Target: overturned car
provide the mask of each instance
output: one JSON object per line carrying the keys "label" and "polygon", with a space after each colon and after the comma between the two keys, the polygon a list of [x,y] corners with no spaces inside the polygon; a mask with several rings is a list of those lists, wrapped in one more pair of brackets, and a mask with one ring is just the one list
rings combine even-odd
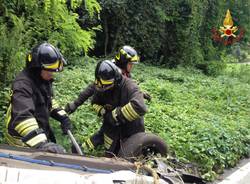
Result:
{"label": "overturned car", "polygon": [[[171,167],[159,157],[154,157],[153,155],[167,155],[167,148],[164,142],[158,137],[152,134],[146,133],[140,133],[132,136],[124,143],[117,157],[110,158],[100,157],[100,158],[69,154],[57,154],[24,148],[19,148],[6,145],[0,145],[0,183],[19,183],[17,184],[41,183],[52,184],[56,183],[67,184],[72,183],[77,184],[86,183],[97,184],[101,183],[114,184],[136,183],[141,184],[149,183],[160,184],[180,184],[195,183],[200,184],[204,183],[202,179],[194,175],[189,174],[182,170]],[[139,161],[138,157],[145,158]]]}

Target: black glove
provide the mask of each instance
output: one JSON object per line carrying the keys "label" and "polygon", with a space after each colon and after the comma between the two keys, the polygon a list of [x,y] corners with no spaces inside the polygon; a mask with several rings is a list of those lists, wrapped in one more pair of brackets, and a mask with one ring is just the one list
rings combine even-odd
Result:
{"label": "black glove", "polygon": [[115,108],[110,104],[106,104],[105,106],[104,104],[104,109],[107,111],[111,111]]}
{"label": "black glove", "polygon": [[71,130],[72,126],[71,127],[71,122],[66,112],[62,109],[57,108],[59,109],[54,109],[51,113],[51,117],[52,117],[61,123],[61,127],[64,134],[67,134],[67,130]]}
{"label": "black glove", "polygon": [[66,135],[68,130],[71,130],[72,128],[71,122],[68,116],[63,117],[60,121],[61,123],[61,128],[63,132],[63,134],[65,134]]}
{"label": "black glove", "polygon": [[65,109],[65,111],[69,114],[73,113],[77,108],[77,107],[73,101],[72,103],[70,103],[66,104]]}
{"label": "black glove", "polygon": [[114,126],[119,126],[121,124],[127,123],[126,122],[121,112],[121,107],[116,107],[115,109],[111,111],[107,111],[104,115],[103,118],[104,116],[105,121],[106,121],[110,124]]}
{"label": "black glove", "polygon": [[146,99],[149,103],[150,102],[152,98],[150,94],[146,92],[143,92],[143,96],[145,100]]}
{"label": "black glove", "polygon": [[52,153],[66,153],[65,149],[60,145],[56,144],[52,142],[44,142],[40,144],[38,148],[39,149],[43,151],[49,152]]}
{"label": "black glove", "polygon": [[112,110],[114,111],[109,111],[104,114],[104,116],[103,116],[105,121],[106,121],[113,126],[119,126],[120,124],[118,120],[117,119],[116,109]]}
{"label": "black glove", "polygon": [[98,114],[99,117],[100,115],[100,117],[105,115],[107,112],[111,112],[113,110],[113,106],[109,104],[107,104],[103,106],[100,110]]}

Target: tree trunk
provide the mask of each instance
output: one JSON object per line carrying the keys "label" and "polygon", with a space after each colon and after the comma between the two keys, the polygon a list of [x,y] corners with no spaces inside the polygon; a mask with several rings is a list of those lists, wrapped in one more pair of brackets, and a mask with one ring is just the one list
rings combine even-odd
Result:
{"label": "tree trunk", "polygon": [[121,27],[120,25],[117,29],[114,40],[111,52],[112,52],[112,53],[116,51],[118,39],[118,37],[120,34]]}
{"label": "tree trunk", "polygon": [[105,38],[104,53],[105,57],[107,54],[107,49],[109,37],[108,31],[107,18],[105,15],[104,20],[104,26]]}

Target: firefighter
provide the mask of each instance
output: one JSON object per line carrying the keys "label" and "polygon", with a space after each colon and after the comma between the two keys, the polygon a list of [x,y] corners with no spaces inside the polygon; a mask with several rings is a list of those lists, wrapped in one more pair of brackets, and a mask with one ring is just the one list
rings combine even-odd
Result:
{"label": "firefighter", "polygon": [[97,63],[95,74],[95,90],[92,101],[92,105],[99,117],[100,116],[104,119],[100,130],[97,134],[101,132],[102,136],[94,134],[87,142],[87,145],[91,148],[93,148],[100,144],[104,144],[106,151],[114,154],[118,153],[120,146],[120,141],[127,138],[136,133],[145,131],[144,125],[144,121],[143,117],[147,110],[144,101],[143,95],[135,82],[121,74],[120,69],[112,62],[108,60]]}
{"label": "firefighter", "polygon": [[127,77],[130,78],[131,78],[131,73],[133,66],[133,64],[138,64],[139,60],[139,57],[135,49],[130,46],[125,45],[125,46],[122,47],[116,55],[114,61],[115,64],[122,70],[122,74]]}
{"label": "firefighter", "polygon": [[65,152],[64,148],[56,143],[56,140],[49,124],[49,118],[50,116],[60,122],[63,133],[67,135],[67,130],[71,130],[71,122],[65,111],[60,107],[53,98],[52,86],[53,76],[54,72],[58,72],[62,71],[65,61],[62,55],[57,48],[50,44],[45,42],[33,48],[31,52],[27,55],[26,62],[26,67],[21,71],[12,84],[12,89],[11,102],[6,115],[6,131],[5,136],[8,144],[20,147],[30,147],[54,153],[63,153]]}
{"label": "firefighter", "polygon": [[[126,45],[122,47],[116,55],[115,57],[116,58],[111,61],[115,63],[116,67],[117,65],[121,70],[123,75],[129,78],[131,78],[131,73],[133,66],[133,64],[135,64],[139,63],[139,57],[135,49],[130,46]],[[70,114],[72,113],[89,98],[94,94],[95,88],[94,84],[92,83],[80,93],[77,99],[70,103],[66,104],[65,109],[66,112]],[[149,101],[151,100],[151,96],[148,93],[144,92],[143,94],[144,98],[148,100]]]}

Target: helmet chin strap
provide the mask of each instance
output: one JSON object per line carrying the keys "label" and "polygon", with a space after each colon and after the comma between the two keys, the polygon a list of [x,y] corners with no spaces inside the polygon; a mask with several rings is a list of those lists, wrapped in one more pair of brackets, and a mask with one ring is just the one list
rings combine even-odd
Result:
{"label": "helmet chin strap", "polygon": [[39,68],[26,68],[26,69],[30,75],[34,78],[40,79],[41,77],[41,70],[43,69]]}

